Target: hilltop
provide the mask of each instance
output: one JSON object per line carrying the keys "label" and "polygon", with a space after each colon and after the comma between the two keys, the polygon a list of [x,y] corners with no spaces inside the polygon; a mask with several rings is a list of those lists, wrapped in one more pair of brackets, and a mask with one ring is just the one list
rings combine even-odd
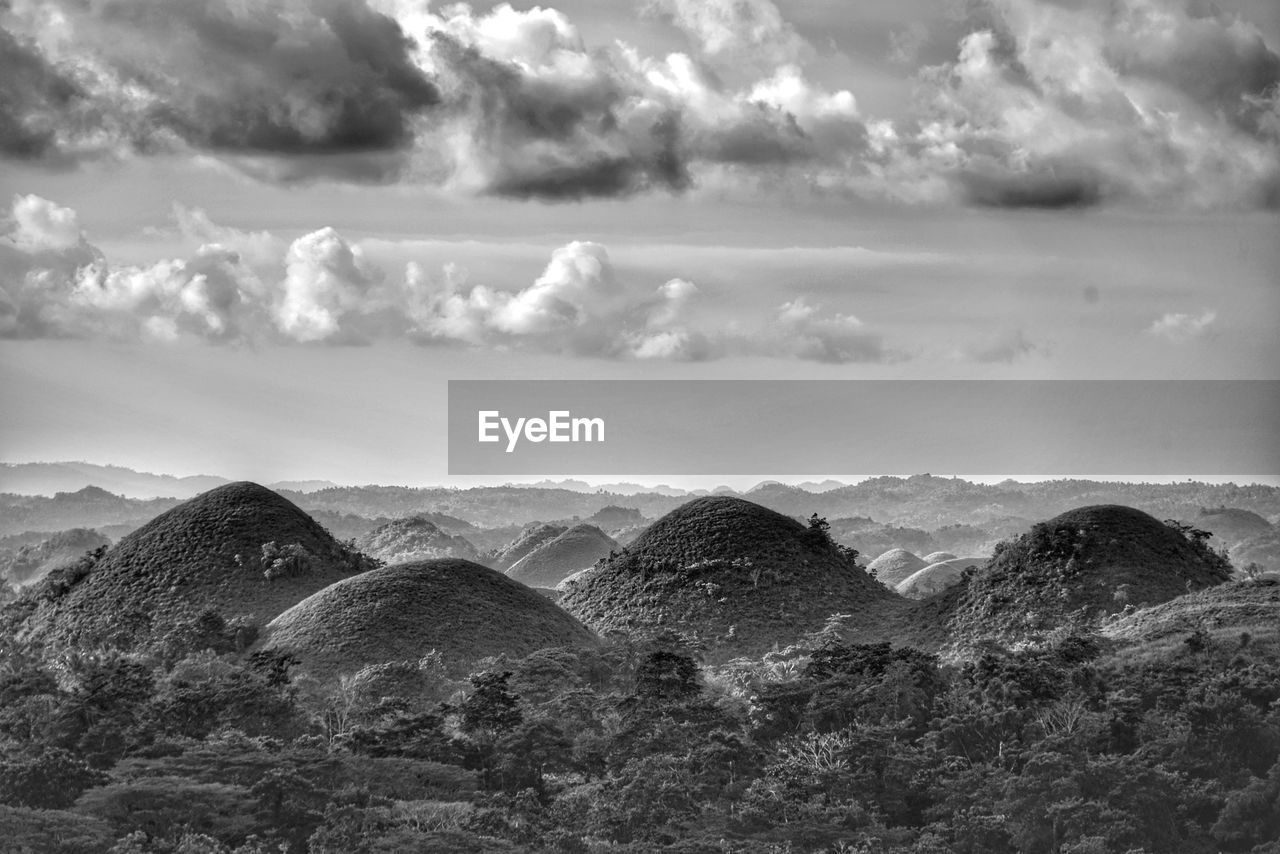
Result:
{"label": "hilltop", "polygon": [[618,548],[618,543],[594,525],[578,524],[539,545],[505,570],[507,576],[532,587],[554,588],[568,576],[593,566],[597,561],[606,558]]}
{"label": "hilltop", "polygon": [[472,561],[480,560],[476,548],[466,538],[448,534],[423,516],[413,516],[384,524],[356,539],[354,544],[362,553],[388,564],[440,558],[456,558]]}
{"label": "hilltop", "polygon": [[1048,633],[1123,610],[1126,606],[1145,607],[1165,602],[1190,591],[1216,586],[1229,579],[1230,565],[1190,530],[1163,523],[1135,508],[1113,505],[1082,507],[1033,526],[1026,534],[1000,545],[987,565],[973,574],[967,582],[944,596],[951,641],[960,646],[984,640],[1006,643],[1044,638]]}
{"label": "hilltop", "polygon": [[344,547],[289,500],[255,483],[241,482],[218,487],[163,513],[124,538],[93,563],[69,575],[55,572],[32,591],[30,627],[38,635],[50,635],[83,644],[110,641],[128,644],[144,638],[156,638],[167,628],[210,608],[228,619],[239,617],[262,624],[315,591],[370,566],[368,560]]}
{"label": "hilltop", "polygon": [[847,613],[855,624],[875,620],[902,601],[873,580],[833,543],[823,528],[807,527],[794,519],[737,497],[714,496],[692,500],[657,521],[628,547],[567,587],[561,605],[600,633],[619,630],[642,634],[673,630],[690,634],[711,649],[737,652],[766,650],[777,643],[788,644],[804,633],[820,629],[831,614]]}
{"label": "hilltop", "polygon": [[368,664],[419,659],[435,649],[451,668],[462,669],[485,657],[506,653],[517,658],[545,647],[593,644],[593,635],[576,620],[539,593],[484,566],[463,560],[446,559],[407,563],[378,569],[338,582],[313,595],[278,616],[267,626],[264,648],[289,652],[299,657],[304,668],[328,676],[355,671]]}

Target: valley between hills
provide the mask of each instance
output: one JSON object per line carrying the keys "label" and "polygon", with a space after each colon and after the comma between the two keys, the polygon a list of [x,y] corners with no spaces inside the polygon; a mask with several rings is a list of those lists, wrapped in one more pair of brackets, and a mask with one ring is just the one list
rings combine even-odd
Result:
{"label": "valley between hills", "polygon": [[1280,851],[1280,489],[1256,486],[1065,481],[986,485],[924,475],[809,488],[766,483],[747,493],[595,492],[555,485],[460,490],[216,483],[188,498],[128,497],[91,484],[52,495],[0,494],[0,644],[0,850],[177,854],[357,851],[1119,853]]}

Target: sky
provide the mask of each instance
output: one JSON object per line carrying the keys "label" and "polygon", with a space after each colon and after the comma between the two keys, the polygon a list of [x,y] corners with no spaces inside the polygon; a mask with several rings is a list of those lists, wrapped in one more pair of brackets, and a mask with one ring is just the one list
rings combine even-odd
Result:
{"label": "sky", "polygon": [[1280,5],[1270,0],[871,0],[867,2],[736,0],[461,5],[404,0],[9,0],[0,13],[0,461],[84,460],[180,474],[418,484],[449,482],[444,440],[446,381],[477,378],[668,379],[764,378],[1280,379]]}

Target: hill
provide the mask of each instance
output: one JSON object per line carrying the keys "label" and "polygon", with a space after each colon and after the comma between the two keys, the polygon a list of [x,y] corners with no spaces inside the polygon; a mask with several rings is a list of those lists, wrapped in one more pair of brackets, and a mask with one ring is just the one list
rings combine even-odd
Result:
{"label": "hill", "polygon": [[1241,632],[1249,632],[1254,638],[1275,637],[1280,633],[1280,580],[1266,579],[1254,581],[1237,581],[1180,596],[1162,604],[1128,613],[1107,622],[1102,629],[1103,635],[1117,641],[1143,643],[1175,638],[1179,641],[1197,630],[1203,630],[1211,635],[1230,636],[1230,640],[1237,640]]}
{"label": "hill", "polygon": [[867,571],[883,584],[889,587],[894,587],[911,575],[926,566],[926,562],[911,552],[901,548],[894,548],[880,555],[867,566]]}
{"label": "hill", "polygon": [[898,594],[910,599],[922,599],[938,595],[954,587],[960,583],[965,570],[982,566],[987,560],[983,558],[956,558],[931,564],[915,572],[899,583],[894,588]]}
{"label": "hill", "polygon": [[533,523],[526,526],[515,539],[506,545],[490,553],[486,562],[499,571],[505,571],[532,551],[568,530],[568,526],[539,523]]}
{"label": "hill", "polygon": [[84,557],[86,553],[110,544],[109,539],[93,529],[76,528],[57,533],[36,544],[21,546],[14,552],[0,556],[0,577],[17,586],[38,582],[55,569],[66,566]]}
{"label": "hill", "polygon": [[1052,632],[1123,610],[1128,605],[1143,607],[1163,603],[1185,593],[1221,584],[1230,576],[1230,566],[1191,529],[1163,523],[1135,508],[1113,505],[1078,508],[1036,525],[1019,538],[1001,544],[989,563],[948,596],[950,641],[961,647],[986,640],[1003,643],[1040,640]]}
{"label": "hill", "polygon": [[1217,540],[1229,547],[1247,539],[1273,531],[1274,527],[1263,517],[1252,511],[1236,508],[1219,508],[1217,509],[1204,509],[1190,522],[1197,528],[1207,530]]}
{"label": "hill", "polygon": [[787,516],[737,497],[712,496],[692,500],[656,521],[636,541],[567,588],[560,604],[597,632],[622,631],[643,635],[672,630],[689,634],[710,649],[726,653],[762,651],[821,628],[831,614],[846,613],[855,624],[877,619],[902,601],[873,580],[849,559],[821,528],[808,527]]}
{"label": "hill", "polygon": [[518,658],[545,647],[586,645],[594,642],[590,631],[539,593],[484,566],[463,560],[448,559],[407,563],[374,570],[333,584],[279,615],[267,626],[264,648],[289,652],[299,657],[304,668],[326,676],[355,671],[367,664],[419,659],[433,650],[440,652],[448,666],[461,670],[484,657],[505,653]]}
{"label": "hill", "polygon": [[384,524],[356,539],[354,544],[362,553],[388,564],[440,558],[455,558],[478,562],[479,556],[475,547],[465,537],[449,535],[423,516],[414,516]]}
{"label": "hill", "polygon": [[596,526],[585,524],[578,524],[536,547],[506,570],[507,576],[532,587],[544,587],[553,588],[568,576],[591,567],[600,559],[606,558],[618,548],[618,544]]}
{"label": "hill", "polygon": [[254,623],[264,623],[313,592],[372,565],[366,559],[344,547],[290,501],[255,483],[239,482],[216,488],[167,511],[125,537],[90,567],[67,578],[56,572],[31,592],[35,606],[28,622],[35,634],[79,643],[114,642],[129,645],[143,638],[158,638],[165,629],[211,608],[226,618],[243,617]]}

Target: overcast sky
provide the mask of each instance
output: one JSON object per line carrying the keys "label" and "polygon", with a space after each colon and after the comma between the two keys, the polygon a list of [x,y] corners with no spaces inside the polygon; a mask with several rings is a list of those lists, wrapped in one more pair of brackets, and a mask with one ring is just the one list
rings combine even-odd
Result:
{"label": "overcast sky", "polygon": [[463,6],[407,0],[9,0],[0,18],[0,461],[84,459],[183,474],[413,483],[444,482],[444,392],[448,378],[1280,378],[1280,5],[1271,0],[812,0],[671,0]]}

